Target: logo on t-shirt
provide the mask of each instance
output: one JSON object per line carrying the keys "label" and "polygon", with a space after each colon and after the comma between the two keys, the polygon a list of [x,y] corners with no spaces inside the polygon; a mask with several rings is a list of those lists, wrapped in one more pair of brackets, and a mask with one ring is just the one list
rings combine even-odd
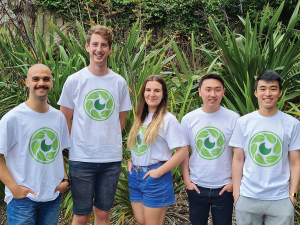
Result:
{"label": "logo on t-shirt", "polygon": [[30,139],[29,146],[29,151],[31,155],[37,162],[45,164],[48,164],[53,162],[60,151],[60,143],[59,138],[56,132],[53,130],[49,128],[45,127],[39,129],[33,133]]}
{"label": "logo on t-shirt", "polygon": [[112,94],[106,90],[102,89],[94,89],[87,94],[84,100],[84,109],[87,115],[92,119],[98,121],[102,121],[106,120],[113,114],[115,107],[115,103]]}
{"label": "logo on t-shirt", "polygon": [[213,160],[219,158],[224,151],[225,149],[225,145],[226,141],[225,136],[222,132],[222,131],[214,127],[205,127],[198,132],[195,138],[195,140],[196,146],[195,146],[197,153],[198,151],[199,156],[207,160]]}
{"label": "logo on t-shirt", "polygon": [[269,167],[273,166],[279,162],[282,158],[283,153],[282,151],[283,147],[283,143],[279,136],[274,133],[267,131],[261,131],[263,132],[259,132],[252,136],[249,143],[248,150],[250,156],[254,163],[262,167]]}
{"label": "logo on t-shirt", "polygon": [[135,151],[135,155],[137,156],[141,156],[144,155],[149,148],[149,146],[144,144],[143,145],[142,139],[143,141],[143,135],[145,132],[147,127],[148,126],[144,125],[142,126],[141,126],[138,132],[137,139],[137,145],[132,149]]}

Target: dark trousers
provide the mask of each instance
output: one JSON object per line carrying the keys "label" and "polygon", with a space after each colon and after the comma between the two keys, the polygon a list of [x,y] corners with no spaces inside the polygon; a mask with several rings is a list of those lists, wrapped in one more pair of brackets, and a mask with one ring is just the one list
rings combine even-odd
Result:
{"label": "dark trousers", "polygon": [[189,205],[190,219],[192,225],[207,225],[208,221],[209,211],[211,207],[212,218],[214,225],[232,225],[233,198],[232,192],[225,192],[221,195],[218,193],[223,189],[221,188],[214,189],[204,188],[197,185],[197,186],[200,191],[200,195],[194,190],[187,190],[188,194]]}

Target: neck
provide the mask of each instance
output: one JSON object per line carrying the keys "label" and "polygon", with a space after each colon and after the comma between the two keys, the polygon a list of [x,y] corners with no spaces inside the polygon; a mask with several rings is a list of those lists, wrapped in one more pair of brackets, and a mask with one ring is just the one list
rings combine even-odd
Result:
{"label": "neck", "polygon": [[93,74],[97,76],[104,76],[106,75],[111,71],[107,68],[107,64],[103,65],[95,65],[91,64],[88,66],[88,70]]}
{"label": "neck", "polygon": [[148,113],[155,113],[155,112],[157,108],[156,107],[154,108],[148,106]]}
{"label": "neck", "polygon": [[212,107],[210,107],[203,105],[205,106],[201,107],[201,110],[206,113],[214,113],[218,111],[221,107],[220,105]]}
{"label": "neck", "polygon": [[278,112],[277,106],[269,109],[267,108],[259,108],[258,112],[259,112],[260,115],[266,117],[270,117],[274,115]]}
{"label": "neck", "polygon": [[49,108],[49,105],[47,103],[47,98],[45,99],[34,99],[34,100],[30,98],[24,103],[28,106],[28,107],[35,111],[39,113],[44,113],[48,112]]}

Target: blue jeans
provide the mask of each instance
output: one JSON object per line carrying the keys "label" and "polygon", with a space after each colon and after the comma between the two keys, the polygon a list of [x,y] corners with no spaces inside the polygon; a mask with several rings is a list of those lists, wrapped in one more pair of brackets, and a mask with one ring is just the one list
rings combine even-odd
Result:
{"label": "blue jeans", "polygon": [[200,192],[200,195],[194,190],[188,190],[188,195],[190,216],[190,220],[193,225],[207,225],[208,221],[209,211],[211,207],[212,218],[214,225],[232,225],[233,198],[232,192],[224,192],[220,197],[219,192],[223,189],[221,188],[214,189],[204,188],[197,185]]}
{"label": "blue jeans", "polygon": [[71,189],[73,200],[73,213],[76,215],[87,215],[93,211],[93,205],[99,209],[104,211],[108,211],[111,209],[114,199],[119,179],[120,172],[121,166],[121,161],[116,162],[104,163],[94,163],[84,162],[70,161],[69,171],[71,180]]}
{"label": "blue jeans", "polygon": [[7,213],[8,225],[25,225],[23,224],[30,225],[57,225],[59,216],[61,199],[61,193],[57,198],[51,201],[45,202],[37,202],[33,201],[27,197],[20,199],[13,198],[11,202],[7,205]]}

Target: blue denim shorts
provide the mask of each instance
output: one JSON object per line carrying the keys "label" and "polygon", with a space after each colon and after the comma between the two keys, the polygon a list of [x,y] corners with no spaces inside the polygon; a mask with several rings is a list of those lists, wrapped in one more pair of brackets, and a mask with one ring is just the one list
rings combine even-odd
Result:
{"label": "blue denim shorts", "polygon": [[111,209],[114,199],[119,179],[120,172],[121,166],[121,161],[117,162],[105,163],[90,163],[84,162],[70,161],[70,165],[69,170],[71,181],[71,189],[73,200],[73,213],[76,215],[87,215],[93,211],[93,205],[99,209],[104,211],[108,211]]}
{"label": "blue denim shorts", "polygon": [[159,168],[165,162],[159,162],[149,166],[138,167],[140,166],[136,166],[131,170],[133,175],[128,174],[129,179],[130,197],[130,202],[142,202],[146,206],[152,208],[157,208],[161,207],[168,206],[175,203],[174,191],[173,186],[172,179],[172,175],[171,170],[159,178],[154,178],[149,176],[145,179],[143,178],[146,173],[150,170]]}
{"label": "blue denim shorts", "polygon": [[61,199],[61,193],[57,198],[51,201],[43,202],[37,202],[33,201],[27,197],[19,199],[13,198],[7,207],[7,219],[9,225],[15,225],[26,224],[30,225],[37,224],[41,225],[45,224],[50,225],[57,225],[58,223],[60,209]]}

